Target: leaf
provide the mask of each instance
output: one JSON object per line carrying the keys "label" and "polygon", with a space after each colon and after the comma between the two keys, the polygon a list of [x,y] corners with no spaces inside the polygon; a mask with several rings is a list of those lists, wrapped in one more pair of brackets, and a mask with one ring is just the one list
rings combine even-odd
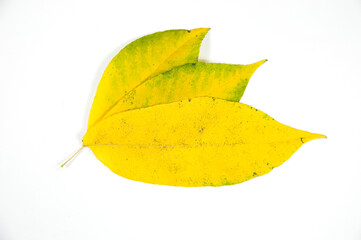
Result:
{"label": "leaf", "polygon": [[148,183],[178,186],[220,186],[239,183],[267,173],[284,162],[305,142],[326,136],[295,129],[279,123],[264,113],[247,105],[238,102],[242,96],[250,78],[254,72],[265,60],[249,65],[235,65],[208,63],[196,63],[200,45],[208,29],[195,29],[191,31],[177,30],[161,32],[143,37],[126,46],[110,63],[105,71],[98,87],[89,118],[88,130],[83,139],[83,145],[63,166],[73,158],[84,147],[89,147],[100,161],[117,174],[127,178]]}
{"label": "leaf", "polygon": [[140,84],[152,77],[187,63],[193,63],[197,62],[201,42],[209,29],[207,28],[201,28],[188,31],[186,30],[172,30],[151,34],[138,39],[129,44],[116,55],[109,64],[104,72],[98,87],[89,116],[88,127],[101,120],[108,111],[121,100],[123,96]]}
{"label": "leaf", "polygon": [[141,108],[188,99],[205,96],[209,96],[237,102],[241,99],[250,78],[256,69],[267,60],[263,60],[256,63],[248,65],[237,65],[209,63],[199,63],[187,64],[173,69],[167,72],[158,75],[150,79],[131,91],[115,106],[103,117],[105,118],[117,113],[138,108]]}
{"label": "leaf", "polygon": [[325,136],[295,129],[279,123],[266,114],[250,106],[241,103],[206,97],[203,97],[119,113],[105,119],[90,129],[83,139],[84,146],[88,146],[94,153],[96,157],[115,173],[126,178],[148,183],[177,186],[218,186],[241,183],[254,177],[264,175],[287,160],[300,146],[309,141],[319,138],[325,138]]}

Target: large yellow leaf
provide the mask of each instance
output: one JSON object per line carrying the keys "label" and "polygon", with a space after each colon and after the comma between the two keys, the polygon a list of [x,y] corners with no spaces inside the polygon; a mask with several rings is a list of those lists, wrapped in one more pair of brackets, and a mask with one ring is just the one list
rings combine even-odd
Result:
{"label": "large yellow leaf", "polygon": [[160,104],[173,102],[198,97],[208,96],[238,102],[241,98],[244,92],[250,78],[257,68],[267,60],[263,60],[256,63],[247,65],[215,64],[217,63],[199,63],[187,64],[173,69],[167,72],[157,75],[131,91],[115,106],[106,114],[104,118],[123,111],[139,108],[147,107]]}
{"label": "large yellow leaf", "polygon": [[267,173],[284,162],[303,144],[311,140],[325,137],[325,136],[295,129],[279,123],[266,114],[245,104],[206,97],[193,99],[123,112],[105,119],[90,129],[83,139],[83,144],[91,149],[99,160],[114,172],[126,178],[149,183],[177,186],[219,186],[239,183]]}
{"label": "large yellow leaf", "polygon": [[193,63],[197,62],[201,42],[209,29],[207,28],[200,28],[189,31],[185,30],[172,30],[151,34],[138,39],[129,44],[114,57],[107,67],[98,86],[89,117],[88,128],[102,119],[106,113],[112,109],[122,98],[127,93],[148,79],[161,73],[172,69],[175,67],[183,65],[187,63]]}

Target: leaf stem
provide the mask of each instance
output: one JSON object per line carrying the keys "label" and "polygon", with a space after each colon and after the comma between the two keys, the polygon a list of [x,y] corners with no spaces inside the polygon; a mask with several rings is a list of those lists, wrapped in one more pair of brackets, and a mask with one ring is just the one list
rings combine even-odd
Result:
{"label": "leaf stem", "polygon": [[61,165],[60,167],[62,168],[63,167],[71,160],[85,147],[83,145],[78,151],[74,153],[71,157],[62,164]]}

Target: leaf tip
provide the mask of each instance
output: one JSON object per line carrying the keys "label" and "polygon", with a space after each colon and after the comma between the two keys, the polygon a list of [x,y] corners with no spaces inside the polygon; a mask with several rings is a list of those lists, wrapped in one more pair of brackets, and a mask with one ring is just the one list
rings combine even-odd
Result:
{"label": "leaf tip", "polygon": [[262,60],[256,63],[260,63],[258,64],[261,65],[268,61],[268,59],[263,59],[265,60]]}
{"label": "leaf tip", "polygon": [[321,134],[317,134],[311,133],[310,134],[304,137],[302,137],[300,138],[303,144],[304,144],[310,141],[317,139],[323,139],[321,138],[327,139],[327,136]]}
{"label": "leaf tip", "polygon": [[189,30],[188,31],[188,32],[201,33],[205,35],[207,34],[210,29],[211,28],[197,28]]}
{"label": "leaf tip", "polygon": [[255,70],[269,60],[265,59],[263,59],[263,60],[250,64],[251,65],[254,67],[254,71]]}

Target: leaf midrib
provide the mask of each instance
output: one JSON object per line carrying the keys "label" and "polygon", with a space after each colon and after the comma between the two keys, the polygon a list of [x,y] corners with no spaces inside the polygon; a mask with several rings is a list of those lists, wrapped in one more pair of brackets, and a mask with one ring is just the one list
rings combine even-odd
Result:
{"label": "leaf midrib", "polygon": [[130,147],[151,148],[156,148],[154,147],[161,148],[172,148],[181,147],[185,148],[200,147],[204,146],[217,147],[224,146],[245,145],[255,145],[276,144],[295,141],[300,140],[302,144],[306,144],[302,141],[302,137],[297,137],[299,138],[291,138],[287,140],[275,141],[271,142],[251,143],[233,143],[213,144],[206,143],[202,144],[180,144],[174,145],[154,144],[147,145],[137,144],[92,144],[84,145],[84,147],[99,147],[103,146],[108,147],[106,146],[113,147]]}

